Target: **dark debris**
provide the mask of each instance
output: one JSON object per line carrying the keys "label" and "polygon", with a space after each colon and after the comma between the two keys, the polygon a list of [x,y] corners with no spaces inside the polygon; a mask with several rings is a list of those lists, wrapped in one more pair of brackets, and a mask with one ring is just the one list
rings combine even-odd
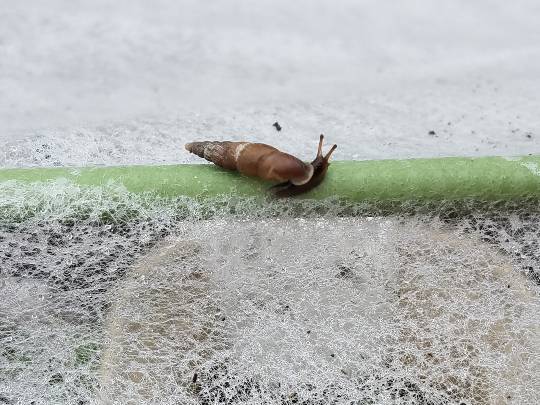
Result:
{"label": "dark debris", "polygon": [[273,124],[271,125],[274,126],[278,132],[281,131],[282,128],[278,122],[277,121]]}

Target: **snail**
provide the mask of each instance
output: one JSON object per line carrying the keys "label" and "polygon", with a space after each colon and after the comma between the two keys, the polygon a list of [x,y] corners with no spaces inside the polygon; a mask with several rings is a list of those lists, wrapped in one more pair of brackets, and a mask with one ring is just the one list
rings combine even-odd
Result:
{"label": "snail", "polygon": [[280,182],[272,187],[271,191],[278,197],[292,196],[304,193],[316,187],[324,180],[329,164],[329,158],[338,145],[333,145],[327,154],[323,156],[322,149],[324,137],[321,133],[316,158],[310,163],[306,163],[291,155],[280,151],[270,145],[259,143],[223,141],[207,141],[187,143],[185,149],[219,166],[229,170],[236,170],[245,175],[258,177],[270,181]]}

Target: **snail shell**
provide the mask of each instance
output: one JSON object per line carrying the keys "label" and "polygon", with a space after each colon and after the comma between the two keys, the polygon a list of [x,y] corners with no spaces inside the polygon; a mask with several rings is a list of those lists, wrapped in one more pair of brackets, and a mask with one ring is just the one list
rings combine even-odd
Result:
{"label": "snail shell", "polygon": [[266,180],[282,182],[289,181],[295,185],[302,185],[308,182],[312,177],[314,170],[313,166],[289,154],[280,151],[272,146],[260,143],[220,141],[203,141],[190,143],[185,146],[188,151],[229,170],[236,170],[245,175],[258,177]]}

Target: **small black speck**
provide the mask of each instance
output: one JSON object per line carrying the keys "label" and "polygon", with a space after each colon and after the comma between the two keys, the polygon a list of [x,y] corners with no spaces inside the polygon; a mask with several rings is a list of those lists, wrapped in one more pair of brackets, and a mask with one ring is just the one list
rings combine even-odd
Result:
{"label": "small black speck", "polygon": [[430,130],[428,133],[429,135],[434,136],[436,135],[436,132],[434,130]]}
{"label": "small black speck", "polygon": [[276,123],[272,124],[276,129],[277,131],[281,131],[282,128],[278,122],[274,122]]}
{"label": "small black speck", "polygon": [[53,374],[49,380],[49,384],[53,384],[60,383],[64,381],[63,376],[59,373],[55,373],[57,374]]}
{"label": "small black speck", "polygon": [[47,159],[51,158],[51,155],[49,154],[47,154],[43,157],[46,159]]}
{"label": "small black speck", "polygon": [[198,376],[197,372],[196,374],[195,372],[192,379],[192,383],[196,383]]}
{"label": "small black speck", "polygon": [[530,139],[532,138],[532,134],[531,133],[527,133],[526,136],[529,140]]}
{"label": "small black speck", "polygon": [[335,357],[335,354],[332,353],[330,356],[333,358]]}
{"label": "small black speck", "polygon": [[307,334],[310,334],[312,332],[309,330],[308,329]]}
{"label": "small black speck", "polygon": [[339,273],[335,276],[338,278],[349,279],[353,277],[354,277],[354,273],[352,269],[346,265],[340,264],[339,266],[338,264]]}
{"label": "small black speck", "polygon": [[510,288],[511,287],[509,283],[507,286],[507,288]]}
{"label": "small black speck", "polygon": [[227,318],[223,317],[222,316],[221,321],[225,321],[225,319]]}

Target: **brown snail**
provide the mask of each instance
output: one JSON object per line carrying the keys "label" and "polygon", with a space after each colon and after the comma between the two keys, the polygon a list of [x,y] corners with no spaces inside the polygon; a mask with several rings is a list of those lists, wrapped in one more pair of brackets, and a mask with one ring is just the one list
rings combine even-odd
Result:
{"label": "brown snail", "polygon": [[189,143],[184,146],[187,150],[225,169],[236,170],[245,175],[258,177],[267,180],[281,182],[271,188],[275,195],[281,197],[296,195],[309,191],[320,184],[325,177],[329,164],[329,158],[338,145],[333,145],[329,152],[323,157],[322,150],[324,136],[321,134],[316,158],[310,163],[306,163],[291,155],[280,151],[270,145],[259,143],[223,141],[206,141]]}

